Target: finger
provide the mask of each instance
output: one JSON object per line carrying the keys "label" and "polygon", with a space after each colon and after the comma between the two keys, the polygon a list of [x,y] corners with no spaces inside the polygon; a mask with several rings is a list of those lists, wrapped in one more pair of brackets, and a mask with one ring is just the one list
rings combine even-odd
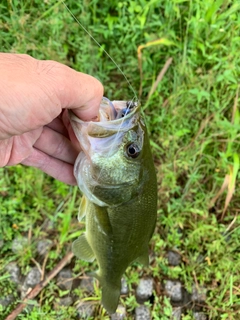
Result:
{"label": "finger", "polygon": [[13,142],[13,138],[9,138],[11,139],[0,140],[0,168],[6,166],[9,162],[9,160],[11,157]]}
{"label": "finger", "polygon": [[1,71],[5,76],[1,82],[0,89],[0,138],[5,139],[36,129],[49,123],[55,118],[60,115],[63,109],[73,109],[77,116],[83,120],[91,120],[97,117],[99,108],[103,93],[103,86],[98,80],[88,75],[76,71],[63,64],[53,61],[37,60],[27,55],[12,54],[0,53],[0,67]]}
{"label": "finger", "polygon": [[70,185],[76,185],[76,180],[73,174],[73,165],[52,157],[46,154],[41,151],[34,148],[33,149],[31,155],[23,161],[21,162],[23,165],[36,167],[37,168],[56,179]]}
{"label": "finger", "polygon": [[[11,166],[20,163],[31,154],[32,150],[32,146],[37,140],[41,135],[42,131],[42,128],[38,128],[38,129],[30,131],[18,136],[15,136],[2,142],[5,144],[5,151],[3,148],[3,151],[5,155],[5,165]],[[1,150],[1,142],[0,144],[0,152]]]}
{"label": "finger", "polygon": [[66,128],[67,128],[70,141],[71,141],[78,152],[82,151],[81,150],[80,144],[74,132],[69,119],[68,111],[66,110],[65,109],[62,115],[62,120]]}
{"label": "finger", "polygon": [[100,82],[95,78],[85,74],[79,72],[76,76],[76,82],[78,82],[81,89],[81,96],[80,103],[75,106],[74,103],[74,98],[79,96],[79,89],[76,85],[70,88],[71,92],[69,95],[70,100],[68,104],[67,109],[72,109],[75,114],[81,119],[85,121],[89,121],[91,120],[96,121],[97,117],[98,117],[100,104],[103,96],[103,88]]}
{"label": "finger", "polygon": [[42,133],[36,142],[35,141],[34,148],[35,148],[50,156],[68,163],[73,164],[78,154],[78,152],[74,147],[70,140],[61,134],[47,127],[43,127],[43,129]]}
{"label": "finger", "polygon": [[60,116],[56,118],[51,122],[47,125],[46,126],[59,133],[63,135],[68,138],[69,137],[67,128],[65,126],[61,118],[62,118],[62,113]]}
{"label": "finger", "polygon": [[91,76],[74,70],[64,65],[54,61],[38,61],[38,72],[41,76],[42,87],[46,90],[53,90],[58,98],[62,108],[73,109],[75,114],[84,121],[89,120],[96,119],[103,94],[103,86],[97,79]]}

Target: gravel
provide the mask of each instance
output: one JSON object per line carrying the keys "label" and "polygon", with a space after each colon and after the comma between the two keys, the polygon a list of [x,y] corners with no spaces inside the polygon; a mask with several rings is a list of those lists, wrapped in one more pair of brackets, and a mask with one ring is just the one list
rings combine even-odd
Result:
{"label": "gravel", "polygon": [[180,264],[181,262],[181,256],[178,252],[170,250],[170,251],[167,252],[167,257],[169,265],[174,266],[176,266]]}
{"label": "gravel", "polygon": [[111,320],[122,320],[126,319],[126,311],[125,307],[124,307],[121,305],[119,305],[117,309],[116,313],[112,314],[111,316]]}
{"label": "gravel", "polygon": [[[177,280],[166,280],[164,287],[165,293],[171,300],[173,307],[172,320],[180,320],[185,311],[194,306],[194,303],[204,303],[206,300],[207,289],[201,286],[197,287],[193,285],[191,294],[187,292],[182,283]],[[26,293],[37,284],[41,281],[41,271],[36,267],[31,268],[26,277],[22,276],[17,262],[11,262],[4,268],[10,274],[10,280],[17,285],[17,289],[21,294],[21,300],[25,297]],[[136,301],[141,304],[135,308],[135,320],[146,320],[151,319],[150,307],[142,304],[146,301],[151,301],[154,294],[154,279],[150,277],[140,279],[139,284],[136,289]],[[73,276],[71,268],[68,266],[59,272],[57,279],[57,284],[61,290],[69,290],[69,295],[62,297],[56,297],[55,303],[60,306],[69,306],[74,304],[76,298],[73,292]],[[78,319],[88,319],[94,316],[95,312],[95,308],[97,305],[95,301],[79,301],[76,307],[78,315]],[[77,279],[78,282],[77,287],[79,287],[88,294],[94,293],[94,278],[87,276],[81,279]],[[124,320],[128,315],[124,306],[119,305],[116,313],[110,316],[110,320]],[[16,301],[16,297],[10,294],[0,298],[0,305],[5,308],[12,303]],[[173,265],[181,261],[179,254],[174,251],[168,251],[168,258],[169,264]],[[51,245],[51,241],[43,241],[38,248],[38,254],[43,256]],[[200,308],[194,308],[194,320],[206,320],[207,318]],[[122,277],[121,284],[121,295],[128,295],[129,291],[126,279]],[[21,241],[15,240],[14,250],[22,245],[26,244],[26,239],[22,238]],[[30,309],[34,306],[30,304],[28,307]]]}
{"label": "gravel", "polygon": [[206,320],[207,318],[207,317],[204,313],[198,312],[194,312],[193,315],[195,320]]}
{"label": "gravel", "polygon": [[37,267],[33,267],[29,272],[26,277],[23,283],[21,290],[21,298],[23,299],[28,292],[30,288],[32,288],[41,281],[41,274],[38,268]]}
{"label": "gravel", "polygon": [[28,238],[24,237],[18,237],[20,238],[15,238],[12,242],[12,246],[11,248],[13,253],[17,254],[21,252],[22,250],[23,252],[24,247],[26,247],[28,243]]}
{"label": "gravel", "polygon": [[94,284],[94,279],[91,277],[85,277],[81,280],[79,288],[80,287],[84,292],[91,293],[95,292],[94,291],[94,287],[93,282]]}
{"label": "gravel", "polygon": [[202,287],[196,287],[196,285],[194,285],[192,289],[191,301],[201,303],[205,302],[207,297],[206,296],[207,291],[206,288]]}
{"label": "gravel", "polygon": [[32,288],[41,281],[41,274],[38,268],[37,267],[33,267],[29,272],[26,277],[23,285],[28,286],[26,287],[30,287]]}
{"label": "gravel", "polygon": [[172,302],[181,302],[183,298],[182,289],[182,285],[180,281],[177,281],[167,280],[165,285],[165,289],[166,293],[171,299]]}
{"label": "gravel", "polygon": [[13,283],[20,284],[21,282],[21,276],[20,269],[17,264],[16,262],[12,262],[10,263],[5,267],[6,271],[10,274],[10,278]]}
{"label": "gravel", "polygon": [[181,319],[182,309],[181,307],[176,307],[178,308],[173,308],[172,314],[173,320],[179,320]]}
{"label": "gravel", "polygon": [[67,296],[67,297],[60,298],[57,303],[59,304],[57,305],[64,306],[70,306],[73,302],[73,298],[71,296]]}
{"label": "gravel", "polygon": [[40,240],[37,245],[37,253],[42,256],[45,256],[50,249],[52,245],[53,242],[52,241],[47,239],[42,239],[44,240]]}
{"label": "gravel", "polygon": [[139,303],[142,303],[146,301],[152,296],[153,292],[153,279],[151,278],[147,278],[149,279],[140,279],[139,285],[138,286],[136,290],[136,298]]}
{"label": "gravel", "polygon": [[95,306],[92,302],[82,301],[76,307],[79,318],[80,319],[88,319],[93,316],[95,308]]}
{"label": "gravel", "polygon": [[12,295],[8,295],[8,296],[1,298],[0,299],[0,304],[2,307],[6,307],[10,305],[14,300],[14,296]]}
{"label": "gravel", "polygon": [[67,268],[63,268],[59,273],[57,279],[57,285],[58,285],[60,289],[65,290],[71,290],[73,282],[72,272],[71,269]]}
{"label": "gravel", "polygon": [[122,278],[121,281],[121,295],[127,295],[129,291],[127,283],[125,278]]}
{"label": "gravel", "polygon": [[150,311],[148,307],[144,305],[139,305],[141,306],[137,306],[135,310],[135,320],[151,320],[151,316]]}

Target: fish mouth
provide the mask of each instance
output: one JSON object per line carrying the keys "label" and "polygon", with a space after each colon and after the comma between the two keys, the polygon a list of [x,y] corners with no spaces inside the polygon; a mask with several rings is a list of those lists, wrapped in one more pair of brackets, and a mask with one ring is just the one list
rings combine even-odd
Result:
{"label": "fish mouth", "polygon": [[133,101],[111,101],[107,98],[103,96],[99,111],[99,117],[98,115],[99,122],[110,121],[121,119],[132,113],[138,106],[138,103]]}
{"label": "fish mouth", "polygon": [[84,121],[80,119],[69,109],[69,117],[71,125],[83,151],[87,155],[92,145],[94,145],[94,137],[96,140],[94,150],[101,153],[100,148],[100,144],[103,151],[105,149],[104,145],[106,145],[110,142],[104,142],[105,140],[100,138],[110,139],[108,140],[114,139],[114,143],[117,145],[121,140],[124,134],[138,125],[141,121],[140,109],[140,105],[134,104],[130,109],[129,105],[133,102],[123,101],[111,101],[105,97],[101,103],[99,111],[100,113],[99,117],[99,121]]}
{"label": "fish mouth", "polygon": [[93,122],[94,124],[102,126],[107,124],[105,123],[114,123],[115,127],[117,123],[122,123],[123,120],[126,120],[132,117],[136,112],[140,110],[140,106],[139,103],[133,101],[129,101],[119,100],[111,101],[107,98],[103,96],[99,109],[99,113],[97,119],[97,121],[84,121],[80,119],[76,116],[72,110],[69,110],[69,117],[71,122],[74,121],[80,124],[85,123],[89,123]]}

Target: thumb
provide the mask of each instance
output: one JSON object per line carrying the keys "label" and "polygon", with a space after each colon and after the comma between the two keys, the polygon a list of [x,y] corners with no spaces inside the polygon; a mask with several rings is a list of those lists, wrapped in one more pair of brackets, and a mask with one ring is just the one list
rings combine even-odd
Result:
{"label": "thumb", "polygon": [[[54,61],[38,61],[41,63],[44,70],[48,69],[48,77],[52,79],[51,84],[60,102],[62,108],[72,109],[75,114],[84,121],[93,120],[97,118],[100,104],[103,94],[103,87],[101,83],[95,78],[91,76],[74,70],[67,66]],[[43,81],[46,81],[46,73],[43,78]],[[51,67],[48,67],[50,63]]]}

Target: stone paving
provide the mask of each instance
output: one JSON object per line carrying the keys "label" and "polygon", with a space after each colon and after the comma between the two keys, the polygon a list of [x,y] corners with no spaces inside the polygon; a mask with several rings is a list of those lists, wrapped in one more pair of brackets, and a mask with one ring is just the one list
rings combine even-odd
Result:
{"label": "stone paving", "polygon": [[[199,320],[206,320],[207,316],[199,309],[193,308],[197,304],[205,304],[207,291],[205,287],[197,287],[193,283],[192,294],[188,293],[180,281],[168,279],[163,282],[162,287],[165,295],[169,297],[173,307],[173,311],[171,319],[176,320],[180,320],[182,313],[186,312],[187,306],[193,310],[194,319]],[[134,315],[134,320],[151,320],[151,309],[143,303],[147,301],[151,302],[155,299],[154,283],[154,279],[150,277],[140,279],[137,287],[135,291],[136,299],[139,305],[135,308]],[[29,289],[32,288],[41,281],[41,271],[36,267],[31,268],[25,277],[21,275],[19,266],[14,262],[10,262],[6,267],[6,271],[9,273],[11,281],[15,283],[21,299],[25,296]],[[74,288],[79,287],[87,293],[91,294],[94,290],[93,282],[93,278],[87,277],[80,279],[74,279],[71,268],[67,267],[60,271],[56,279],[56,283],[60,289],[70,292]],[[69,294],[67,296],[56,299],[56,304],[63,306],[69,306],[75,303],[79,319],[87,319],[94,315],[95,305],[88,301],[79,301],[77,297],[74,297]],[[170,251],[167,254],[169,265],[175,266],[181,264],[181,257],[178,252]],[[126,317],[126,310],[124,306],[119,305],[116,313],[110,316],[110,320],[124,320]],[[52,242],[46,241],[37,247],[39,255],[45,255],[50,247]],[[0,305],[6,307],[14,301],[14,297],[11,295],[0,298]],[[122,282],[121,294],[126,295],[130,292],[126,281],[123,277]],[[12,251],[21,250],[23,243],[14,241],[12,247]],[[43,249],[46,245],[46,250]]]}

